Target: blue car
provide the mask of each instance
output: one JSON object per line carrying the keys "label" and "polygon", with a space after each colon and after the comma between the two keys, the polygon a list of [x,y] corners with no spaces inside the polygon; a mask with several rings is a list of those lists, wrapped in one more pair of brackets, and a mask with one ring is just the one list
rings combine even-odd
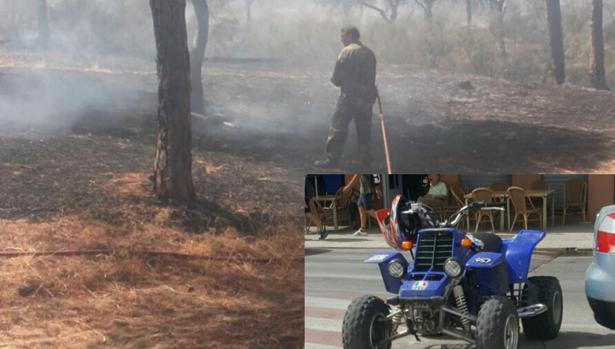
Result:
{"label": "blue car", "polygon": [[394,251],[376,254],[365,261],[378,266],[386,291],[392,295],[386,300],[369,295],[357,298],[348,306],[343,323],[342,335],[344,349],[390,349],[393,341],[409,336],[416,338],[444,334],[471,343],[478,349],[518,349],[521,323],[526,337],[541,340],[554,339],[558,334],[562,323],[563,307],[562,291],[558,279],[549,276],[527,277],[534,247],[544,238],[544,231],[522,230],[513,238],[504,240],[492,233],[467,234],[456,228],[466,214],[484,210],[503,210],[491,204],[476,202],[462,208],[442,223],[426,205],[407,202],[399,196],[394,199],[391,210],[378,212],[378,222],[388,244],[399,252]]}
{"label": "blue car", "polygon": [[593,261],[586,272],[585,279],[585,287],[586,293],[590,306],[593,310],[596,321],[603,326],[615,330],[615,218],[615,205],[603,207],[597,217],[594,226],[594,237],[595,245]]}

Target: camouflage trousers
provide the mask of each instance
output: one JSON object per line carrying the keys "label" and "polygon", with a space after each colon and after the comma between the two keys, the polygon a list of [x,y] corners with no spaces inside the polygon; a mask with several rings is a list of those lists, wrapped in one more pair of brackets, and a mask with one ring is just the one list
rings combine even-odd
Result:
{"label": "camouflage trousers", "polygon": [[358,148],[361,161],[369,163],[371,159],[372,112],[374,102],[342,94],[339,98],[332,118],[325,149],[328,158],[332,160],[337,161],[341,158],[348,135],[349,124],[353,119],[358,139]]}

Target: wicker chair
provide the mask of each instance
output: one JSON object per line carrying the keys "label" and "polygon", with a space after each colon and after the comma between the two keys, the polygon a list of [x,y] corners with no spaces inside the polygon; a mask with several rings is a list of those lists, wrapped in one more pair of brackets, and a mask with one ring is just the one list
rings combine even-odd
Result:
{"label": "wicker chair", "polygon": [[[472,200],[477,202],[492,203],[494,200],[494,194],[492,190],[488,188],[477,188],[472,191]],[[475,232],[477,232],[483,217],[488,217],[491,223],[492,231],[495,231],[494,218],[493,211],[478,211],[475,215],[476,223]]]}
{"label": "wicker chair", "polygon": [[509,186],[508,184],[501,182],[494,182],[489,185],[489,189],[495,192],[503,192],[507,190]]}
{"label": "wicker chair", "polygon": [[468,193],[468,189],[467,185],[461,182],[457,182],[452,184],[450,189],[450,193],[454,199],[454,201],[459,208],[463,207],[465,205],[465,201],[464,196]]}
{"label": "wicker chair", "polygon": [[530,184],[529,190],[549,190],[549,186],[547,182],[543,180],[537,180]]}
{"label": "wicker chair", "polygon": [[334,199],[330,200],[325,204],[319,204],[317,208],[322,220],[325,225],[334,226],[334,231],[338,231],[341,224],[346,223],[345,225],[350,225],[351,223],[350,206],[352,193],[344,193],[341,187],[336,193]]}
{"label": "wicker chair", "polygon": [[528,220],[531,215],[537,215],[539,221],[542,227],[542,223],[543,217],[541,208],[536,208],[526,195],[525,189],[518,187],[512,187],[508,188],[507,192],[510,199],[515,210],[514,218],[510,227],[511,232],[519,216],[523,217],[524,224],[524,228],[527,229],[528,227]]}
{"label": "wicker chair", "polygon": [[[538,180],[530,184],[529,189],[532,190],[549,190],[549,186],[547,182],[543,180]],[[542,200],[544,199],[542,198],[530,198],[532,202],[532,204],[536,207],[538,207],[543,204]]]}
{"label": "wicker chair", "polygon": [[565,218],[568,208],[576,208],[580,209],[582,216],[584,222],[586,218],[586,210],[587,186],[585,182],[579,179],[571,179],[566,182],[565,187],[564,202],[562,216],[562,224],[565,224]]}
{"label": "wicker chair", "polygon": [[[451,205],[455,205],[455,210],[459,209],[465,205],[465,195],[468,193],[468,189],[467,185],[461,182],[454,182],[450,187],[449,194],[451,201]],[[469,225],[467,228],[470,229]]]}
{"label": "wicker chair", "polygon": [[460,205],[455,196],[453,192],[453,188],[459,183],[455,183],[450,186],[447,185],[447,198],[445,203],[442,207],[437,210],[440,215],[442,221],[455,212],[461,207],[463,206],[463,202],[460,207]]}

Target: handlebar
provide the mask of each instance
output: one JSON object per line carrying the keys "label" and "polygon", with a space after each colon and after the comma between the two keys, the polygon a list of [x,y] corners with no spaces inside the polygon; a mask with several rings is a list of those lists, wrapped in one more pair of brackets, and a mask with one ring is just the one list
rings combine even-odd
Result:
{"label": "handlebar", "polygon": [[479,210],[486,211],[504,211],[504,203],[493,203],[477,202],[473,202],[464,206],[451,215],[446,221],[440,224],[444,227],[450,227],[455,226],[459,224],[463,218],[464,214]]}

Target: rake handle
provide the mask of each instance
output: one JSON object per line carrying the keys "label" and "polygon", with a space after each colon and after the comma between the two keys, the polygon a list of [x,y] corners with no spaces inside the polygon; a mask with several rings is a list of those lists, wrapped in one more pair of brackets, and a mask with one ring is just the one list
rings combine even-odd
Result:
{"label": "rake handle", "polygon": [[387,168],[388,175],[392,175],[392,168],[389,151],[387,135],[385,126],[383,108],[381,98],[378,89],[376,89],[377,99],[379,111],[379,115],[383,140],[385,157]]}

